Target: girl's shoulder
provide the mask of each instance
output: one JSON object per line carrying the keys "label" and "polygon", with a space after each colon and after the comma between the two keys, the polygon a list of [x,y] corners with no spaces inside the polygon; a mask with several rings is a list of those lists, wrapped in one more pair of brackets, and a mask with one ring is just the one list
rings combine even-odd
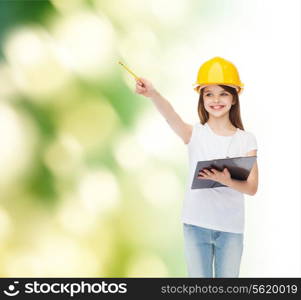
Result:
{"label": "girl's shoulder", "polygon": [[255,135],[250,131],[243,130],[239,130],[240,133],[243,138],[244,144],[245,144],[247,148],[247,152],[254,149],[257,149],[257,140]]}
{"label": "girl's shoulder", "polygon": [[246,137],[251,138],[255,138],[253,139],[257,138],[255,136],[255,134],[253,134],[253,132],[246,130],[244,130],[238,129],[241,134]]}

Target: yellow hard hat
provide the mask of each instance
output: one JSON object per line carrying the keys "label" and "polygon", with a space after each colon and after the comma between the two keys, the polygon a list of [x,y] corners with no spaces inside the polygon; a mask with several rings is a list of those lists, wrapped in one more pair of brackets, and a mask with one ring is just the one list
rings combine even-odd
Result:
{"label": "yellow hard hat", "polygon": [[197,77],[197,81],[193,84],[195,90],[199,93],[201,89],[211,84],[221,84],[230,86],[235,88],[238,94],[241,93],[245,85],[240,81],[239,74],[235,66],[231,62],[224,59],[220,57],[214,57],[203,64],[199,69]]}

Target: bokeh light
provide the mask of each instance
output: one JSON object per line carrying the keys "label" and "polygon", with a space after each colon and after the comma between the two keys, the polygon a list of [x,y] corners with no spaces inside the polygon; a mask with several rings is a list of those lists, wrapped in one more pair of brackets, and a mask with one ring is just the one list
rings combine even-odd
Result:
{"label": "bokeh light", "polygon": [[110,72],[110,65],[106,64],[107,61],[113,59],[114,49],[114,33],[112,25],[106,16],[94,13],[93,11],[82,9],[67,15],[62,18],[58,19],[52,29],[54,37],[58,45],[67,53],[61,57],[72,70],[82,76],[86,77],[91,80],[96,77],[103,76]]}
{"label": "bokeh light", "polygon": [[97,171],[93,170],[93,171],[83,175],[84,176],[80,179],[79,188],[79,194],[83,209],[87,210],[91,214],[95,214],[101,217],[101,214],[105,214],[109,210],[113,209],[114,207],[118,206],[118,202],[120,195],[120,193],[117,180],[111,172],[102,170]]}
{"label": "bokeh light", "polygon": [[34,153],[37,135],[36,129],[30,119],[19,111],[14,110],[9,104],[0,103],[0,162],[1,167],[0,172],[0,188],[5,190],[23,175],[25,175],[31,162],[34,158]]}
{"label": "bokeh light", "polygon": [[14,81],[20,91],[37,100],[48,99],[51,94],[53,94],[63,87],[70,78],[69,70],[61,63],[56,54],[52,39],[43,28],[35,26],[30,27],[28,26],[11,32],[5,43],[4,51],[8,62],[11,68]]}
{"label": "bokeh light", "polygon": [[116,129],[118,122],[118,117],[108,101],[101,101],[101,97],[98,99],[91,99],[87,98],[77,104],[73,103],[73,105],[67,110],[62,111],[61,115],[58,116],[58,122],[61,129],[62,133],[73,136],[83,149],[87,151],[96,147],[106,147],[106,144]]}

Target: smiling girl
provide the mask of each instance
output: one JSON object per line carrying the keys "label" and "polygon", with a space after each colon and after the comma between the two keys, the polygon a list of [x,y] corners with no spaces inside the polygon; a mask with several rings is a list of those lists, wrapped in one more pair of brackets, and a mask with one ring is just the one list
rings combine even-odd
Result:
{"label": "smiling girl", "polygon": [[198,112],[200,121],[192,125],[183,121],[166,99],[162,97],[148,80],[141,78],[136,81],[136,93],[149,97],[173,130],[183,141],[187,145],[189,157],[189,172],[182,212],[182,217],[185,247],[185,254],[189,277],[213,277],[213,272],[216,277],[238,277],[243,248],[244,232],[244,194],[255,195],[258,185],[258,169],[256,161],[246,181],[234,180],[226,168],[222,171],[212,169],[204,170],[198,174],[199,180],[210,179],[221,183],[226,186],[204,189],[190,189],[196,165],[198,161],[232,157],[257,156],[257,145],[255,136],[250,132],[244,130],[240,114],[239,95],[243,88],[237,69],[232,63],[220,57],[214,57],[203,64],[199,70],[195,90],[199,93]]}

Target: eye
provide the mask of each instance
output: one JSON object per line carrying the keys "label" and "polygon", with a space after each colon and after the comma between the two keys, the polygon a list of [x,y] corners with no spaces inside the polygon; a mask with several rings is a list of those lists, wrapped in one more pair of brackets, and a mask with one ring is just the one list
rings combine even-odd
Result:
{"label": "eye", "polygon": [[224,92],[220,95],[227,95],[229,94]]}
{"label": "eye", "polygon": [[205,94],[205,96],[211,95],[211,93],[207,93],[209,94]]}

